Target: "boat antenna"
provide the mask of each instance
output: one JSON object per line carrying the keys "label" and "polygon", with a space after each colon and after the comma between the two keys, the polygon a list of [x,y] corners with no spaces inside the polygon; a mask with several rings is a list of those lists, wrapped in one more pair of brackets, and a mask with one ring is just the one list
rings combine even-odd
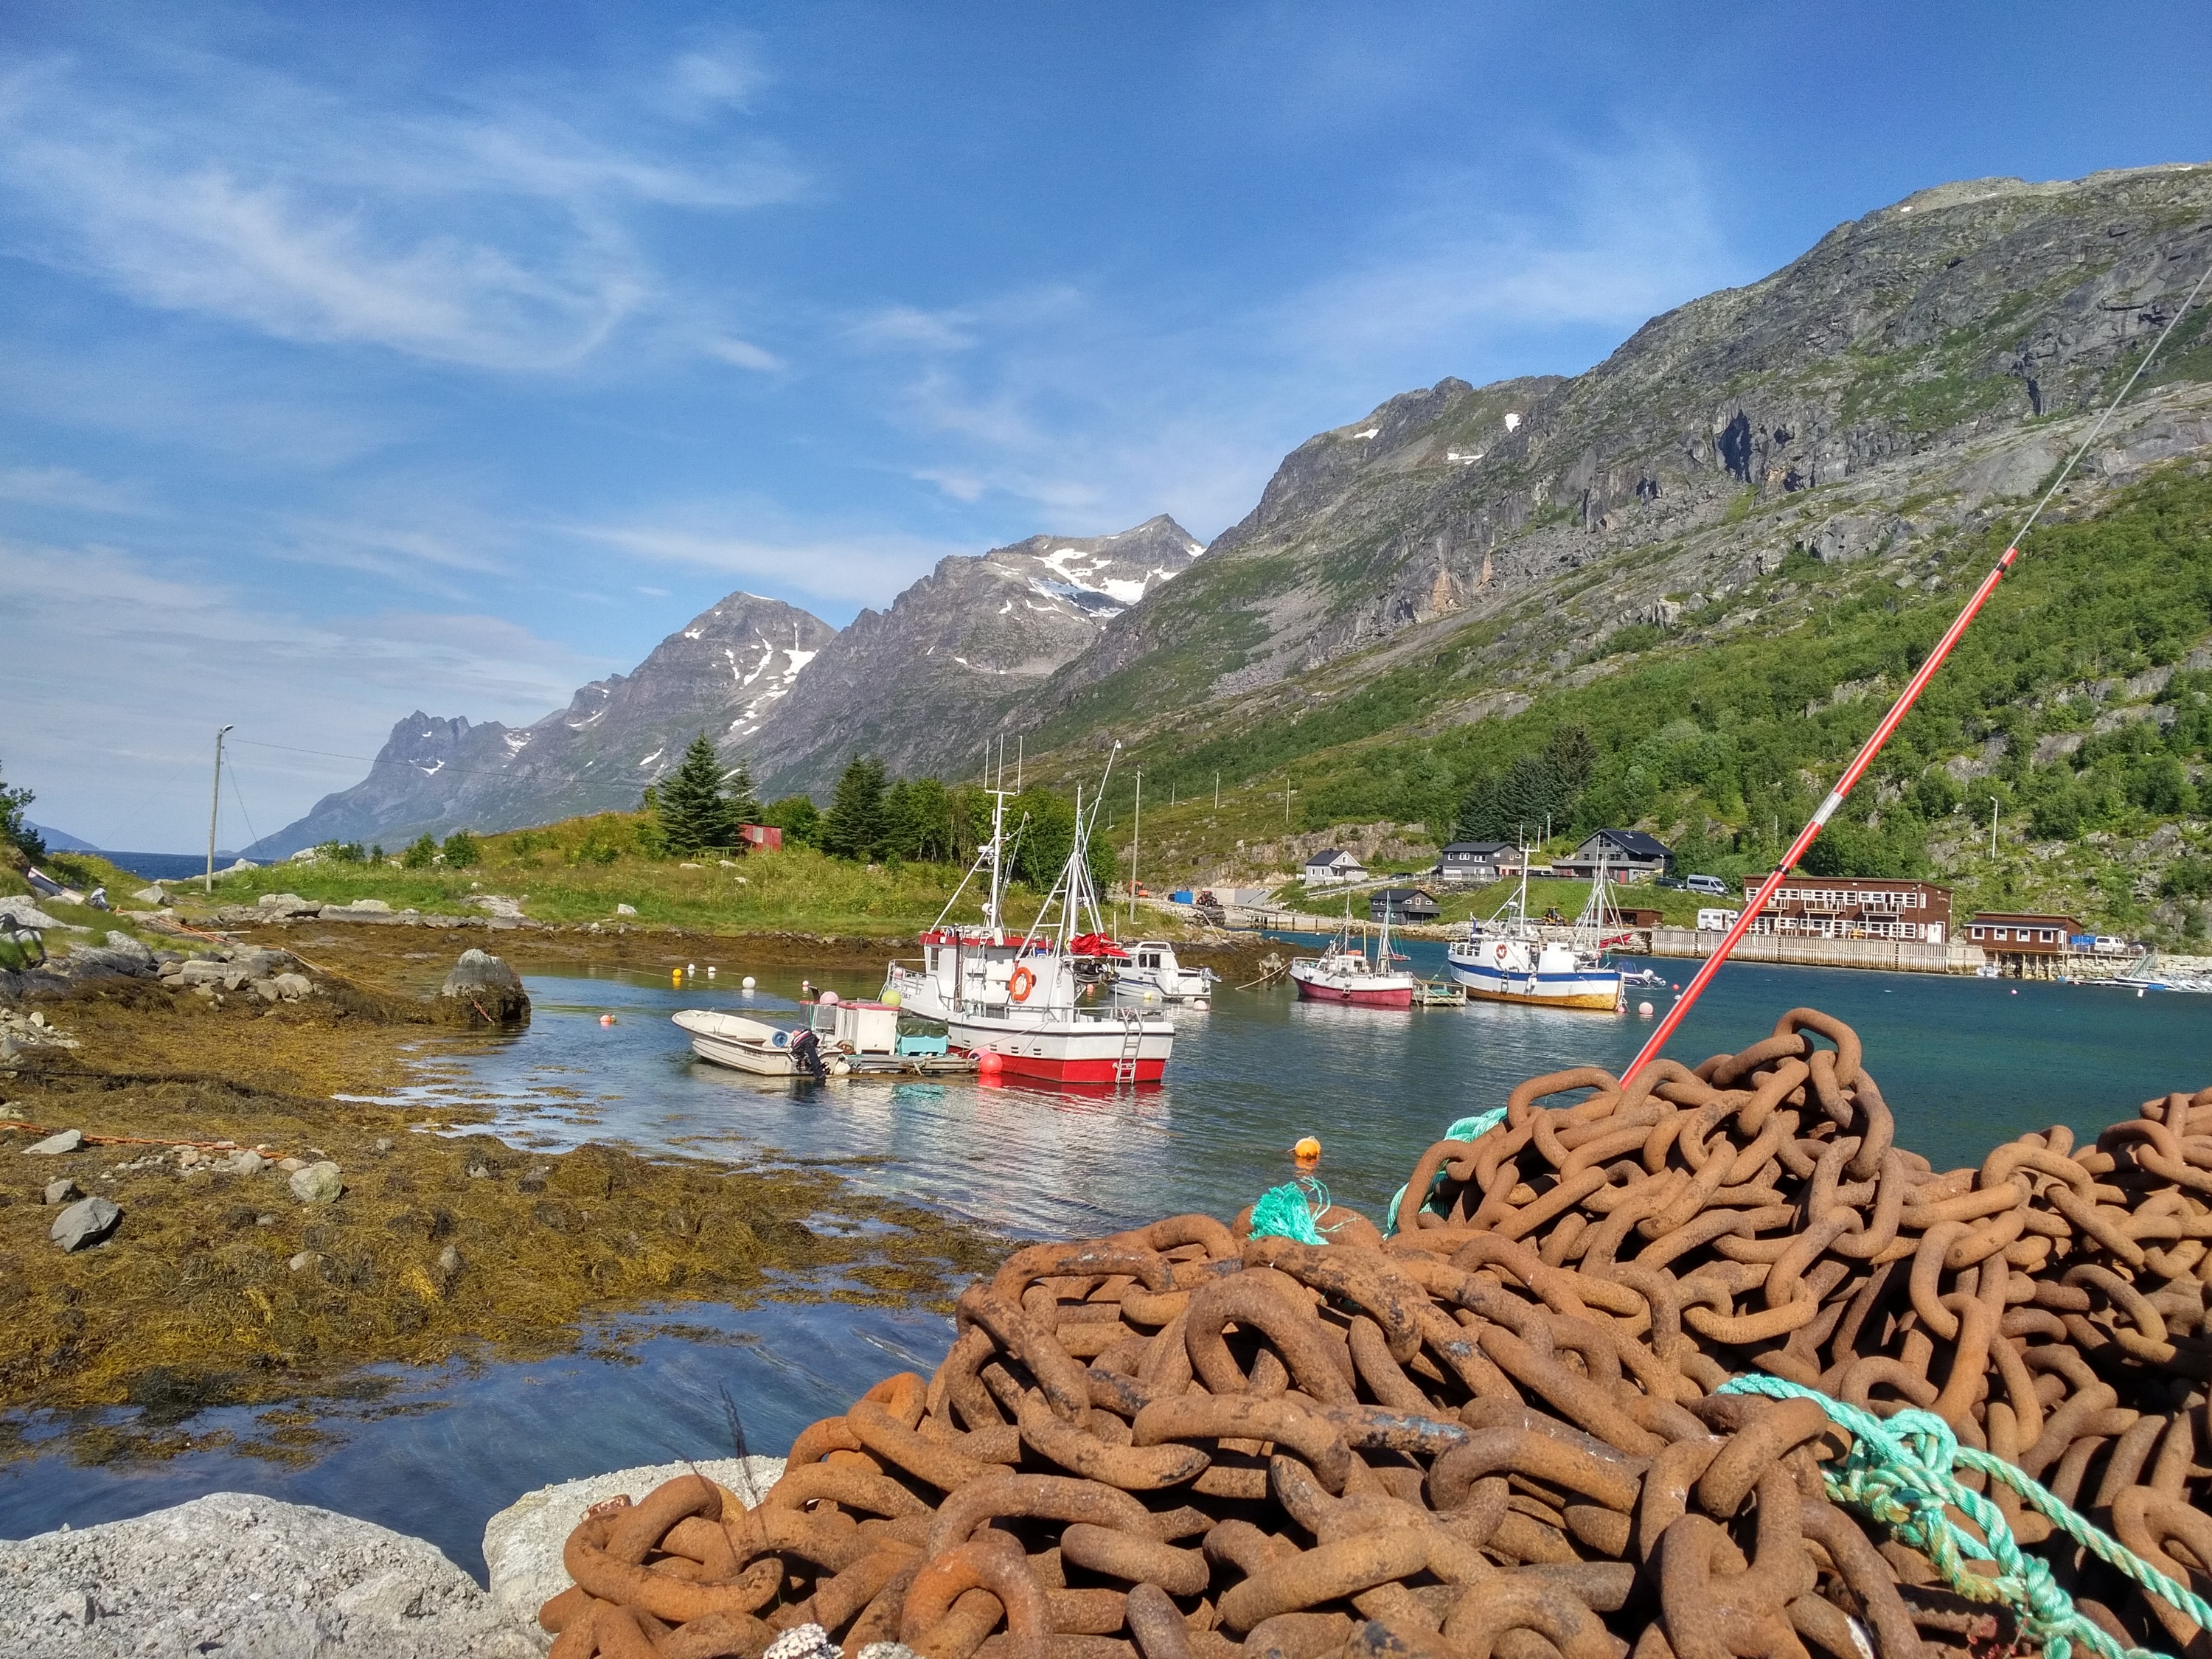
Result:
{"label": "boat antenna", "polygon": [[1907,715],[1931,679],[2020,556],[2021,545],[2051,501],[2055,498],[2212,278],[2212,262],[2206,269],[2102,414],[2008,541],[2004,550],[1823,801],[1754,894],[1623,1075],[1632,1079],[1664,1051],[1665,1045],[1711,979]]}

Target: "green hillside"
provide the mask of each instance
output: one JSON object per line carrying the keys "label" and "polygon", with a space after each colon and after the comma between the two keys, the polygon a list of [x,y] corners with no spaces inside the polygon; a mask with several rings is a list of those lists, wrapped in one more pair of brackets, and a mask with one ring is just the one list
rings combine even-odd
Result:
{"label": "green hillside", "polygon": [[[1234,861],[1237,845],[1283,836],[1285,789],[1293,830],[1394,821],[1440,839],[1498,799],[1545,794],[1542,755],[1561,727],[1580,726],[1589,739],[1586,777],[1549,781],[1556,844],[1598,824],[1648,827],[1674,842],[1690,867],[1737,875],[1769,867],[2000,551],[2002,528],[1924,544],[1906,558],[1830,568],[1802,555],[1670,628],[1630,626],[1579,654],[1573,642],[1598,634],[1558,592],[1510,625],[1522,638],[1502,662],[1487,648],[1497,630],[1387,665],[1355,658],[1296,698],[1193,744],[1163,738],[1135,745],[1146,777],[1146,870],[1184,876]],[[1818,872],[1924,875],[1954,882],[1966,904],[2063,907],[2099,927],[2180,945],[2203,937],[2212,890],[2207,763],[2212,725],[2212,482],[2200,466],[2171,469],[2115,496],[2094,519],[2045,524],[1808,865]],[[1514,713],[1453,721],[1486,692],[1527,697]],[[1118,790],[1113,805],[1126,836],[1127,800]]]}

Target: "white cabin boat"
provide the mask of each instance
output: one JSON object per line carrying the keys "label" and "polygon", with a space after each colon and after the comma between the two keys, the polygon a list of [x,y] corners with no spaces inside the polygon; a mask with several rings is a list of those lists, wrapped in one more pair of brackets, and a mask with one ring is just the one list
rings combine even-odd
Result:
{"label": "white cabin boat", "polygon": [[1187,969],[1180,964],[1171,943],[1159,940],[1141,940],[1123,948],[1127,959],[1114,964],[1114,980],[1117,993],[1151,994],[1168,1002],[1192,1002],[1208,999],[1216,976],[1209,968]]}
{"label": "white cabin boat", "polygon": [[1448,945],[1447,972],[1475,1000],[1610,1012],[1623,1006],[1624,972],[1607,962],[1605,952],[1625,933],[1611,904],[1601,860],[1584,910],[1571,929],[1553,929],[1527,917],[1527,860],[1516,893],[1486,921],[1469,923],[1468,939]]}

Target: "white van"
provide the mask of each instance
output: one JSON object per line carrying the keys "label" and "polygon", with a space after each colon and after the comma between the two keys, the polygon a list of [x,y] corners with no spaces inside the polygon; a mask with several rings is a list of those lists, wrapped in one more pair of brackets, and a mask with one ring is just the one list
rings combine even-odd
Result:
{"label": "white van", "polygon": [[1736,910],[1721,908],[1699,908],[1697,914],[1696,931],[1726,933],[1741,913]]}
{"label": "white van", "polygon": [[1727,896],[1731,890],[1727,881],[1717,876],[1699,874],[1687,876],[1685,884],[1688,890],[1711,896]]}

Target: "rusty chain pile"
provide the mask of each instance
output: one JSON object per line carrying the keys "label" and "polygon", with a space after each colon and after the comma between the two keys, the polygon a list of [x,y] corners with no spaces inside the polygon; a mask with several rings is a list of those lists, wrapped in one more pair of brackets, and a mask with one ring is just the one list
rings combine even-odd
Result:
{"label": "rusty chain pile", "polygon": [[[902,1373],[799,1435],[783,1476],[755,1509],[696,1474],[586,1516],[566,1546],[572,1587],[542,1610],[558,1658],[757,1659],[780,1632],[818,1624],[854,1659],[871,1643],[901,1641],[930,1659],[1869,1659],[1992,1658],[2013,1637],[2008,1619],[1939,1583],[1927,1560],[1827,1500],[1820,1474],[1844,1443],[1820,1404],[1712,1393],[1729,1376],[1761,1370],[1887,1414],[1912,1406],[1938,1413],[1963,1443],[2014,1460],[2183,1584],[2212,1569],[2203,1381],[2212,1374],[2201,1273],[2212,1273],[2212,1091],[2154,1102],[2081,1151],[2063,1127],[2007,1143],[1977,1169],[1940,1174],[1905,1150],[1848,1026],[1798,1009],[1767,1040],[1692,1070],[1662,1060],[1626,1084],[1593,1068],[1537,1078],[1516,1090],[1498,1128],[1422,1155],[1391,1239],[1349,1211],[1324,1212],[1319,1247],[1182,1215],[1107,1239],[1025,1248],[958,1299],[958,1339],[932,1379]],[[2185,1617],[2080,1555],[2000,1483],[1989,1493],[2093,1620],[2124,1643],[2207,1641]]]}

